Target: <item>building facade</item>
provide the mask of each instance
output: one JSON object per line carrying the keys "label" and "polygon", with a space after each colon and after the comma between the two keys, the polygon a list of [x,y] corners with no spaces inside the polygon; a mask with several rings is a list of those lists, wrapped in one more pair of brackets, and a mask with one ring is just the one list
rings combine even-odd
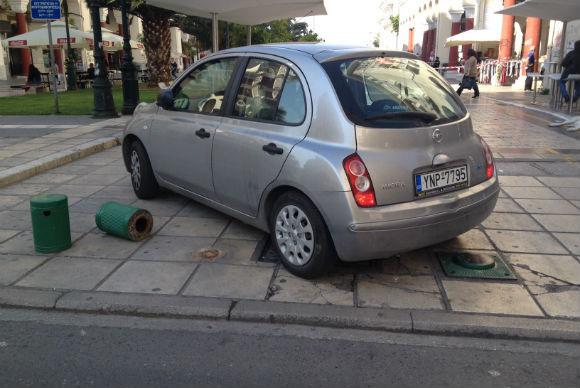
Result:
{"label": "building facade", "polygon": [[[46,72],[48,68],[48,51],[47,47],[23,48],[5,48],[0,43],[0,80],[5,80],[11,77],[27,75],[29,64],[33,63],[42,72]],[[31,20],[30,13],[29,0],[0,0],[0,40],[4,39],[41,28],[45,25],[45,21]],[[88,32],[92,30],[89,10],[84,0],[62,0],[67,2],[69,11],[69,22],[71,27],[83,31]],[[100,14],[101,26],[122,37],[121,14],[118,10],[102,8]],[[178,64],[179,69],[183,69],[182,40],[191,38],[186,34],[182,34],[178,28],[172,28],[172,38],[171,53],[172,57]],[[94,62],[92,49],[76,49],[77,69],[86,70],[90,63]],[[143,31],[141,21],[138,17],[130,15],[129,19],[131,39],[137,41],[141,39]],[[66,44],[55,49],[55,61],[60,73],[64,74],[65,67],[64,62],[66,55]],[[106,52],[106,60],[110,69],[118,69],[121,62],[121,51],[113,53]],[[142,48],[133,49],[134,62],[138,68],[144,68],[146,61],[145,53]],[[64,12],[61,20],[64,21]]]}

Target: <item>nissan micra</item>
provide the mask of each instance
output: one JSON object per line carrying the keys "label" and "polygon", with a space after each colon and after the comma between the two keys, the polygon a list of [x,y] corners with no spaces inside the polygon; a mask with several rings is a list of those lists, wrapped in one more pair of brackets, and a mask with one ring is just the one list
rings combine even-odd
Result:
{"label": "nissan micra", "polygon": [[285,267],[294,274],[308,279],[326,271],[336,258],[348,262],[384,258],[451,239],[478,225],[492,212],[498,197],[499,185],[490,148],[473,130],[470,115],[448,83],[434,70],[413,54],[320,44],[276,44],[229,49],[203,59],[190,68],[169,89],[163,90],[155,104],[139,104],[124,133],[123,156],[136,195],[142,199],[154,198],[160,187],[182,194],[269,233]]}

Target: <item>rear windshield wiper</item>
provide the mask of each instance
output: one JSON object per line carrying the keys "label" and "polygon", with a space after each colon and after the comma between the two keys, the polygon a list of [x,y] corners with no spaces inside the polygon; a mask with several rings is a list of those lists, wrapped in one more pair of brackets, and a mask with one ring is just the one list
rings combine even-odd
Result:
{"label": "rear windshield wiper", "polygon": [[400,112],[395,112],[383,113],[365,116],[364,119],[367,120],[393,119],[400,118],[418,119],[426,123],[429,123],[437,119],[437,117],[434,113],[422,112],[402,111]]}

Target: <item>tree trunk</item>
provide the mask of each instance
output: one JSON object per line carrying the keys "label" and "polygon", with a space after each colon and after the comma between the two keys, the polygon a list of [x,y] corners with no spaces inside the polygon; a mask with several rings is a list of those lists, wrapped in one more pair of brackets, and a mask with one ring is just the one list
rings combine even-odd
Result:
{"label": "tree trunk", "polygon": [[170,21],[168,16],[153,12],[147,12],[143,14],[143,32],[145,53],[147,58],[147,67],[149,74],[149,86],[157,86],[159,82],[169,83],[171,80],[171,69],[170,65],[171,51],[171,42]]}

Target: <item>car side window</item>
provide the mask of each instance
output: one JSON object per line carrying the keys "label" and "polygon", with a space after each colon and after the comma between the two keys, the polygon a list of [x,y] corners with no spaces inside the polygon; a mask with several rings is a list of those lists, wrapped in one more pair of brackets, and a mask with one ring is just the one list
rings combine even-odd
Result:
{"label": "car side window", "polygon": [[214,114],[218,114],[221,109],[227,85],[234,72],[237,58],[233,57],[229,57],[208,62],[199,66],[189,73],[177,86],[173,91],[174,99],[174,110],[196,113]]}
{"label": "car side window", "polygon": [[291,124],[298,124],[303,121],[305,110],[304,94],[300,81],[294,72],[285,65],[274,61],[253,58],[249,60],[236,96],[232,115],[242,118]]}

